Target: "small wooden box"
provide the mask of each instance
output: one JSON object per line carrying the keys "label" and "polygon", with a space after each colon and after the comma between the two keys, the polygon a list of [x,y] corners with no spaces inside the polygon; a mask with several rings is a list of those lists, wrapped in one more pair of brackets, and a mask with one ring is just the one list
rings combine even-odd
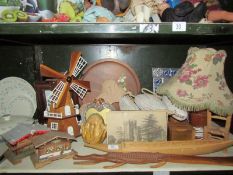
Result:
{"label": "small wooden box", "polygon": [[193,127],[189,124],[170,124],[168,128],[168,140],[191,140],[195,139],[195,131]]}
{"label": "small wooden box", "polygon": [[189,120],[191,125],[195,127],[203,127],[207,125],[207,110],[201,110],[203,111],[189,112]]}

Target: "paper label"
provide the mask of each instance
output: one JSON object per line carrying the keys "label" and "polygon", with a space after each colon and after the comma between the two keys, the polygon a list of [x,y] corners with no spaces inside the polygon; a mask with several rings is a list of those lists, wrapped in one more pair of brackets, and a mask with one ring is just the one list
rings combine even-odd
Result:
{"label": "paper label", "polygon": [[159,31],[159,24],[140,24],[140,30],[139,28],[140,32],[141,33],[158,33]]}
{"label": "paper label", "polygon": [[109,145],[108,146],[108,150],[118,150],[119,148],[119,146],[117,145],[111,144]]}
{"label": "paper label", "polygon": [[186,22],[173,22],[172,25],[172,31],[175,32],[185,32],[186,30]]}

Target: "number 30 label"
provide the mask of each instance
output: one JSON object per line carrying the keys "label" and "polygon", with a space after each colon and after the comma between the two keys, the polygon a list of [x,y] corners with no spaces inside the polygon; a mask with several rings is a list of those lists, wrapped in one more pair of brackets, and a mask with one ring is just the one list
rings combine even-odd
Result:
{"label": "number 30 label", "polygon": [[172,25],[172,31],[175,32],[182,32],[186,31],[186,22],[173,22]]}

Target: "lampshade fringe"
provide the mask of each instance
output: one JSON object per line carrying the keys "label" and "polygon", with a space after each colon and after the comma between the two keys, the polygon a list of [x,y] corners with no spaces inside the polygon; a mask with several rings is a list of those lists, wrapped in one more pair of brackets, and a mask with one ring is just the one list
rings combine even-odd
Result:
{"label": "lampshade fringe", "polygon": [[216,114],[221,116],[225,116],[232,115],[233,113],[233,109],[231,110],[224,110],[217,106],[217,105],[210,103],[211,104],[205,103],[193,105],[189,105],[181,102],[172,97],[172,95],[167,91],[165,91],[162,89],[159,90],[162,91],[165,92],[162,94],[166,94],[166,95],[169,99],[176,107],[182,109],[180,110],[191,111],[199,111],[208,109],[210,111]]}

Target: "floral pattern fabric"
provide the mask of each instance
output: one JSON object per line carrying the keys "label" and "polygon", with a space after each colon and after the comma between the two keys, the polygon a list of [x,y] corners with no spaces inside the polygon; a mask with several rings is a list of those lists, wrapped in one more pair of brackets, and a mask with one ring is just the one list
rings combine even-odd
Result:
{"label": "floral pattern fabric", "polygon": [[226,81],[224,75],[224,65],[226,57],[226,52],[223,50],[217,51],[211,48],[199,48],[193,47],[188,50],[188,54],[185,62],[183,65],[178,71],[175,76],[171,78],[158,88],[157,92],[162,95],[166,95],[176,106],[188,111],[197,111],[207,109],[219,115],[231,115],[233,112],[233,95],[227,86]]}

